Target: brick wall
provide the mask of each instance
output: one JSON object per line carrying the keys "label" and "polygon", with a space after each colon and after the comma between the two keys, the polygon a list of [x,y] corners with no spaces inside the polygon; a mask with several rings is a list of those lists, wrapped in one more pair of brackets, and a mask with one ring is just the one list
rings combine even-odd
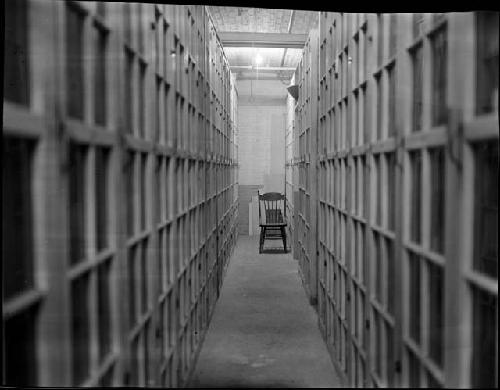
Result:
{"label": "brick wall", "polygon": [[[238,81],[237,87],[239,95],[238,118],[239,138],[238,136],[239,152],[239,230],[241,234],[248,234],[248,204],[258,189],[264,189],[264,183],[269,180],[270,175],[278,181],[284,183],[285,141],[286,86],[279,81],[262,80]],[[280,192],[284,192],[284,185],[282,185]]]}
{"label": "brick wall", "polygon": [[239,97],[247,95],[252,95],[256,96],[263,95],[273,97],[283,97],[283,104],[284,106],[287,94],[287,89],[288,83],[285,84],[279,80],[255,80],[237,80],[237,85],[236,87],[238,91]]}
{"label": "brick wall", "polygon": [[284,173],[284,106],[240,106],[239,111],[239,183],[244,185],[259,184],[264,184],[264,175]]}

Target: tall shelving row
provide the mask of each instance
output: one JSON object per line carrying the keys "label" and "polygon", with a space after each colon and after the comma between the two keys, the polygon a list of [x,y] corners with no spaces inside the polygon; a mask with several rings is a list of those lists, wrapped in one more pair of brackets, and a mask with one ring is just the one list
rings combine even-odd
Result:
{"label": "tall shelving row", "polygon": [[314,303],[317,297],[317,292],[315,287],[317,278],[317,268],[315,264],[316,252],[316,208],[317,204],[316,179],[315,171],[317,156],[315,152],[316,148],[317,116],[317,100],[318,86],[315,81],[318,77],[317,61],[318,51],[318,29],[312,30],[305,43],[303,54],[293,78],[298,88],[298,98],[295,104],[293,125],[295,134],[294,141],[297,145],[293,163],[298,173],[297,192],[297,201],[294,206],[296,247],[298,251],[294,257],[299,261],[299,272],[309,296],[311,302]]}
{"label": "tall shelving row", "polygon": [[70,1],[6,0],[4,84],[2,220],[4,293],[3,298],[3,383],[15,385],[70,386],[128,385],[176,387],[186,383],[207,329],[237,235],[237,157],[234,82],[214,25],[205,7],[155,4]]}
{"label": "tall shelving row", "polygon": [[[498,386],[498,315],[498,32],[499,14],[494,12],[480,12],[437,14],[357,14],[320,12],[318,54],[310,67],[318,69],[318,77],[309,82],[318,84],[316,119],[309,141],[299,141],[301,150],[317,156],[317,167],[305,174],[303,152],[294,155],[298,169],[304,171],[298,183],[307,202],[308,183],[318,182],[308,191],[317,193],[316,207],[318,239],[305,257],[300,233],[307,224],[297,221],[299,253],[301,271],[310,298],[317,298],[319,325],[333,360],[351,386],[479,387]],[[307,134],[301,103],[312,98],[308,91],[300,90],[294,121],[299,133]],[[310,55],[307,46],[296,74],[297,85],[309,75],[304,65]],[[309,276],[317,272],[317,280]]]}
{"label": "tall shelving row", "polygon": [[[286,100],[286,119],[285,142],[285,188],[287,215],[288,222],[286,235],[291,238],[289,242],[297,242],[296,238],[294,239],[296,231],[294,222],[296,217],[294,214],[294,206],[297,197],[298,191],[296,183],[297,181],[297,174],[294,162],[294,157],[295,153],[294,149],[298,144],[294,142],[295,137],[294,124],[295,100],[289,93]],[[291,84],[294,85],[294,78],[292,75]],[[292,253],[296,253],[298,249],[292,250]]]}

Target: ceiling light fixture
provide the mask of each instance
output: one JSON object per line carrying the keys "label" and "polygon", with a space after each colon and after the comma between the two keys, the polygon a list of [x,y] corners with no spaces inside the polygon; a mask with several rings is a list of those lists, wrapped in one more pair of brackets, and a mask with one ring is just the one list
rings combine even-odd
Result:
{"label": "ceiling light fixture", "polygon": [[255,62],[257,66],[261,65],[263,60],[262,56],[259,54],[257,54],[255,58]]}

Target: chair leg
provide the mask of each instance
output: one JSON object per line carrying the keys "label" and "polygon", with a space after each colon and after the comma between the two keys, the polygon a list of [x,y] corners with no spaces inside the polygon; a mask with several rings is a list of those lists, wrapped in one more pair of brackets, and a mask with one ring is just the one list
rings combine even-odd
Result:
{"label": "chair leg", "polygon": [[262,251],[264,248],[264,240],[266,233],[266,228],[262,227],[261,226],[260,230],[259,251],[259,253],[262,253]]}
{"label": "chair leg", "polygon": [[280,228],[283,242],[284,250],[285,254],[287,252],[286,237],[286,232],[285,227],[282,227]]}

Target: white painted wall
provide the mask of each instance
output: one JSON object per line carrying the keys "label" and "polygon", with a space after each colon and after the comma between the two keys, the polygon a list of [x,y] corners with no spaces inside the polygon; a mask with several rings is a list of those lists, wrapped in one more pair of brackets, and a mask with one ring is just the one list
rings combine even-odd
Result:
{"label": "white painted wall", "polygon": [[[239,135],[238,139],[239,151],[239,191],[252,191],[251,195],[240,193],[240,199],[251,199],[255,191],[255,186],[263,186],[260,192],[268,192],[273,191],[283,193],[285,189],[285,148],[286,106],[287,86],[278,80],[245,80],[237,82],[239,102],[238,107],[238,121]],[[249,222],[253,227],[250,234],[258,228],[258,208],[245,205],[240,206],[240,218]]]}

